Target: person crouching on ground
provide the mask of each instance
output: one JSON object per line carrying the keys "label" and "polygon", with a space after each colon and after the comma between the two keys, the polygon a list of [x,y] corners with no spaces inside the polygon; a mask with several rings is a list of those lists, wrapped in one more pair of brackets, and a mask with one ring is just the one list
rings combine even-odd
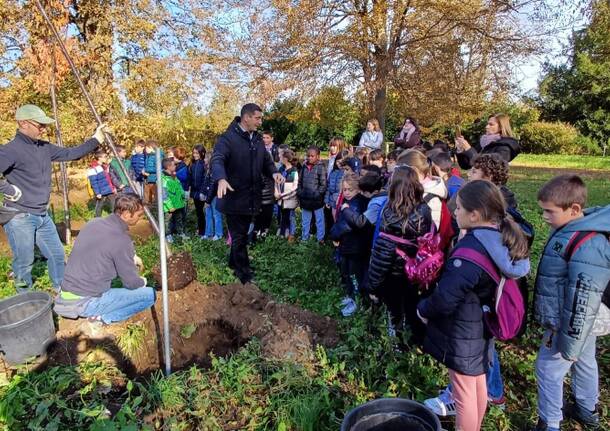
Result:
{"label": "person crouching on ground", "polygon": [[184,229],[186,218],[186,208],[184,191],[180,181],[175,177],[176,173],[176,164],[174,159],[165,158],[162,162],[162,166],[163,170],[162,174],[163,202],[163,207],[165,215],[166,233],[166,237],[168,242],[172,243],[176,234],[185,239]]}
{"label": "person crouching on ground", "polygon": [[[55,299],[55,312],[62,316],[74,319],[82,317],[88,318],[90,335],[104,325],[124,320],[152,306],[155,300],[155,293],[152,287],[146,287],[147,280],[139,275],[137,265],[142,265],[135,253],[134,245],[128,233],[129,226],[134,226],[143,215],[143,203],[136,194],[128,193],[117,196],[113,214],[103,218],[97,218],[90,221],[82,228],[76,240],[66,266],[65,273],[60,292]],[[111,281],[117,277],[121,279],[124,288],[111,288]]]}

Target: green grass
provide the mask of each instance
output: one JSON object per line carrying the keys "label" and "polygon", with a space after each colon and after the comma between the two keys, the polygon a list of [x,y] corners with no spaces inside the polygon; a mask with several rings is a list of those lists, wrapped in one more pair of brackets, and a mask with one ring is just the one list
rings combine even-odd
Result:
{"label": "green grass", "polygon": [[594,170],[598,171],[602,170],[610,170],[610,156],[604,157],[598,156],[554,155],[532,154],[521,154],[511,162],[511,166],[520,167],[545,168],[570,169],[581,170]]}
{"label": "green grass", "polygon": [[[264,357],[258,340],[252,340],[228,358],[213,358],[211,368],[203,369],[195,367],[177,372],[167,379],[159,373],[132,382],[121,379],[118,370],[99,364],[84,364],[74,367],[55,367],[42,372],[23,372],[0,386],[0,429],[10,430],[41,429],[135,430],[142,429],[192,430],[199,429],[296,430],[336,430],[349,409],[368,400],[384,396],[399,396],[423,400],[448,383],[446,369],[416,349],[402,353],[394,352],[394,341],[387,336],[384,313],[362,310],[349,320],[340,317],[338,303],[341,296],[338,271],[332,261],[332,248],[319,246],[314,242],[291,245],[278,238],[268,238],[251,249],[260,288],[280,301],[294,303],[318,313],[339,319],[340,343],[333,349],[318,348],[308,363],[277,362]],[[492,409],[487,412],[483,430],[522,430],[536,418],[536,386],[534,364],[540,336],[540,330],[533,324],[525,336],[514,343],[498,343],[508,404],[506,411]],[[536,236],[532,251],[534,270],[549,231],[541,219],[535,196],[540,186],[558,171],[512,166],[509,187],[518,195],[520,211],[536,226]],[[226,265],[227,247],[223,242],[189,241],[177,247],[192,252],[200,282],[225,284],[236,281]],[[598,360],[600,367],[601,409],[604,429],[610,429],[610,336],[598,340]],[[610,189],[605,175],[593,172],[584,175],[589,189],[589,205],[601,205],[610,203]],[[158,246],[152,239],[136,247],[148,268],[158,259]],[[12,286],[6,275],[10,269],[9,259],[0,257],[0,295],[13,294]],[[41,261],[37,266],[38,288],[48,288],[44,265]],[[569,162],[568,158],[556,157],[545,163],[557,168]],[[583,164],[591,166],[590,158],[580,158]],[[519,156],[529,162],[538,157]],[[447,421],[444,428],[452,429],[452,421]]]}

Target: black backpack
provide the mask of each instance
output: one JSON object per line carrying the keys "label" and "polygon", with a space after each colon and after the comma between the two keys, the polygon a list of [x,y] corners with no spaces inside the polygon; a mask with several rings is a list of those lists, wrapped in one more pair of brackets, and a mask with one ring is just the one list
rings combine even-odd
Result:
{"label": "black backpack", "polygon": [[535,230],[532,224],[526,220],[520,212],[516,208],[508,207],[506,211],[519,226],[526,236],[528,241],[528,245],[531,249],[534,239],[535,235]]}

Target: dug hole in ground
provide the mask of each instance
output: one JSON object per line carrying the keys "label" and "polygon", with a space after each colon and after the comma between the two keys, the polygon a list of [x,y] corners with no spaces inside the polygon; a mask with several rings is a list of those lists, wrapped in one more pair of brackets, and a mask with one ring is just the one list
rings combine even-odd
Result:
{"label": "dug hole in ground", "polygon": [[[211,285],[205,286],[195,281],[182,290],[169,292],[169,307],[172,359],[172,369],[180,369],[193,364],[208,365],[211,352],[218,356],[229,355],[253,337],[260,339],[263,353],[266,357],[305,363],[311,360],[315,345],[334,346],[338,341],[336,321],[290,305],[277,303],[253,285],[234,284],[225,286]],[[163,366],[162,335],[162,299],[160,293],[154,306],[124,322],[107,325],[96,337],[89,337],[83,333],[83,320],[60,319],[56,343],[49,348],[47,365],[73,365],[85,361],[103,361],[116,366],[132,377],[159,369]],[[133,329],[136,324],[141,341],[131,354],[126,354],[119,346],[124,333]]]}

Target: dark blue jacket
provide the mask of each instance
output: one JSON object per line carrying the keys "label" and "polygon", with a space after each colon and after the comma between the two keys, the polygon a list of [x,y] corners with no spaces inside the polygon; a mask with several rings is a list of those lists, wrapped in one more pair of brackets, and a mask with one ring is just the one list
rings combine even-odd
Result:
{"label": "dark blue jacket", "polygon": [[134,172],[135,180],[139,182],[144,182],[145,178],[142,174],[142,170],[144,170],[146,163],[146,155],[143,153],[139,154],[133,154],[131,157],[131,167]]}
{"label": "dark blue jacket", "polygon": [[5,205],[15,208],[21,211],[39,215],[46,214],[51,190],[51,163],[56,162],[76,160],[81,158],[96,149],[100,143],[93,137],[80,146],[71,148],[65,147],[59,147],[43,140],[34,140],[18,131],[14,139],[5,145],[0,145],[0,172],[10,184],[14,185],[22,191],[22,197],[16,202],[5,202]]}
{"label": "dark blue jacket", "polygon": [[343,169],[337,168],[332,171],[328,177],[328,185],[324,200],[326,205],[328,205],[333,209],[336,207],[338,198],[340,194],[341,190],[341,184],[344,173]]}
{"label": "dark blue jacket", "polygon": [[189,171],[188,167],[184,161],[179,161],[176,166],[176,177],[180,182],[182,186],[185,191],[189,190]]}
{"label": "dark blue jacket", "polygon": [[[418,311],[425,318],[429,319],[424,344],[424,351],[449,368],[462,374],[476,376],[486,373],[490,362],[489,350],[493,344],[493,340],[484,327],[482,305],[490,305],[497,286],[487,273],[478,266],[470,262],[449,257],[437,286],[431,296],[418,303]],[[456,245],[455,250],[462,247],[471,248],[491,258],[482,243],[476,238],[472,229]]]}
{"label": "dark blue jacket", "polygon": [[[336,223],[332,227],[329,234],[331,239],[340,243],[338,252],[342,255],[369,255],[372,236],[372,228],[354,229],[350,225],[342,210],[338,215]],[[349,209],[354,212],[360,214],[366,210],[369,199],[359,194],[350,200],[346,200],[342,203],[349,205]]]}
{"label": "dark blue jacket", "polygon": [[199,200],[199,194],[205,194],[206,190],[204,189],[207,172],[204,160],[197,160],[192,163],[189,167],[189,176],[190,196],[194,199]]}
{"label": "dark blue jacket", "polygon": [[213,180],[215,184],[221,179],[225,179],[235,191],[228,191],[225,196],[217,201],[217,207],[219,211],[228,214],[254,215],[260,212],[263,183],[263,176],[271,178],[277,169],[270,155],[266,150],[260,134],[256,132],[250,134],[239,127],[240,117],[236,117],[223,134],[218,138],[214,148],[210,165],[212,170]]}
{"label": "dark blue jacket", "polygon": [[309,167],[306,162],[302,167],[299,175],[299,179],[297,194],[301,208],[307,210],[316,210],[324,207],[324,200],[327,189],[327,178],[326,167],[323,162],[318,161],[315,165]]}

